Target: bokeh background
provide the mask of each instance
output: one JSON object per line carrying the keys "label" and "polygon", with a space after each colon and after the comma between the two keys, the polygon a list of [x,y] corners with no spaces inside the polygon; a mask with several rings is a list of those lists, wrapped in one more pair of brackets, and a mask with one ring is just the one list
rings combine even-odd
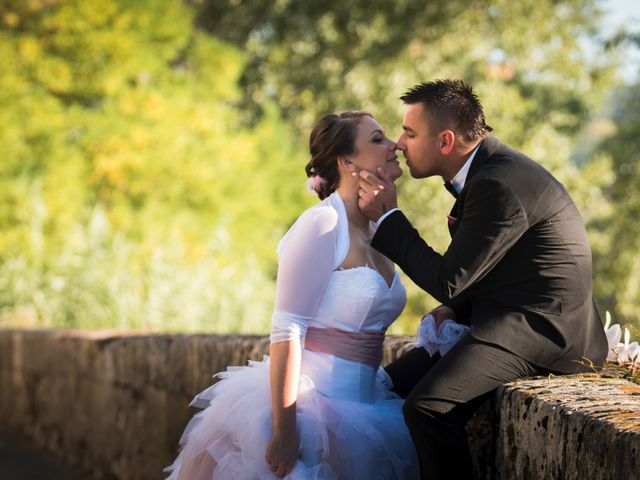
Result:
{"label": "bokeh background", "polygon": [[[402,106],[397,97],[416,82],[447,77],[460,77],[474,85],[497,137],[541,162],[565,184],[583,214],[593,247],[595,295],[600,311],[610,310],[616,322],[640,326],[640,62],[640,13],[632,1],[560,0],[301,1],[291,0],[5,0],[0,3],[0,327],[118,328],[151,331],[267,333],[269,327],[275,284],[277,242],[303,209],[318,201],[304,189],[308,133],[315,119],[333,110],[366,109],[374,113],[392,138],[400,134]],[[416,183],[406,172],[399,182],[401,206],[423,234],[441,252],[448,243],[445,215],[453,202],[436,178]],[[437,303],[408,282],[409,306],[391,333],[413,333],[418,318]]]}

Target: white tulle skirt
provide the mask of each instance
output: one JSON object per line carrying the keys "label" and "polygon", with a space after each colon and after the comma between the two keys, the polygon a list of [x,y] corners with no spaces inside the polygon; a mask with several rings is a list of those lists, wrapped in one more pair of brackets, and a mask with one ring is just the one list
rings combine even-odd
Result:
{"label": "white tulle skirt", "polygon": [[[374,398],[372,403],[330,398],[316,391],[313,381],[306,375],[301,375],[297,403],[297,426],[300,439],[300,458],[285,479],[340,479],[418,479],[419,471],[415,449],[402,416],[402,399],[389,390],[390,385],[385,373],[380,368]],[[272,432],[271,399],[269,383],[269,362],[267,357],[261,362],[251,362],[245,367],[232,367],[218,375],[223,379],[198,395],[191,404],[204,409],[192,418],[180,440],[181,452],[173,464],[165,470],[172,473],[167,480],[225,480],[229,479],[258,480],[275,478],[265,460],[266,448]]]}

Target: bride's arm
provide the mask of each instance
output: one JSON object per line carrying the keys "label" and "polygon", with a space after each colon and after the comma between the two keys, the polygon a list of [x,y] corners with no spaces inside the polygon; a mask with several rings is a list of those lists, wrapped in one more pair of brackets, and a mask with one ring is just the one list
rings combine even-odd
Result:
{"label": "bride's arm", "polygon": [[301,346],[299,341],[287,341],[272,344],[270,351],[270,374],[273,416],[273,433],[266,452],[266,460],[275,470],[275,474],[280,477],[284,477],[293,468],[298,454],[298,441],[296,423],[296,402],[300,371]]}
{"label": "bride's arm", "polygon": [[337,224],[338,220],[336,211],[325,207],[305,213],[286,235],[280,245],[275,307],[272,319],[270,373],[273,414],[273,433],[266,452],[266,459],[278,477],[284,477],[293,467],[298,454],[298,441],[296,423],[296,404],[301,364],[301,351],[308,323],[313,319],[332,272],[336,265]]}

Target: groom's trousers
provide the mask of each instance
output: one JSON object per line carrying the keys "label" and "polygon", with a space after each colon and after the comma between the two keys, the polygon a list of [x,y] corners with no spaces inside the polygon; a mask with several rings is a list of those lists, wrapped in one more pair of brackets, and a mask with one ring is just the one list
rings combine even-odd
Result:
{"label": "groom's trousers", "polygon": [[422,348],[412,349],[385,368],[394,382],[394,391],[406,399],[403,409],[404,417],[417,450],[422,478],[430,480],[449,479],[473,479],[473,470],[464,426],[472,415],[491,392],[501,384],[523,377],[549,374],[549,371],[536,366],[497,345],[482,342],[467,334],[448,352],[442,357],[437,353],[432,357]]}

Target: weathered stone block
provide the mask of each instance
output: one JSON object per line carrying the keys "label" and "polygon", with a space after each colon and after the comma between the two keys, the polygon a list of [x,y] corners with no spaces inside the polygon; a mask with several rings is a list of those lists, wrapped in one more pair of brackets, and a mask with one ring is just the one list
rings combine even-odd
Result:
{"label": "weathered stone block", "polygon": [[636,479],[640,477],[640,387],[625,380],[603,378],[598,375],[578,375],[567,377],[557,377],[518,381],[506,385],[498,392],[500,423],[498,454],[498,465],[499,478],[512,480],[555,479],[597,480],[614,479]]}

